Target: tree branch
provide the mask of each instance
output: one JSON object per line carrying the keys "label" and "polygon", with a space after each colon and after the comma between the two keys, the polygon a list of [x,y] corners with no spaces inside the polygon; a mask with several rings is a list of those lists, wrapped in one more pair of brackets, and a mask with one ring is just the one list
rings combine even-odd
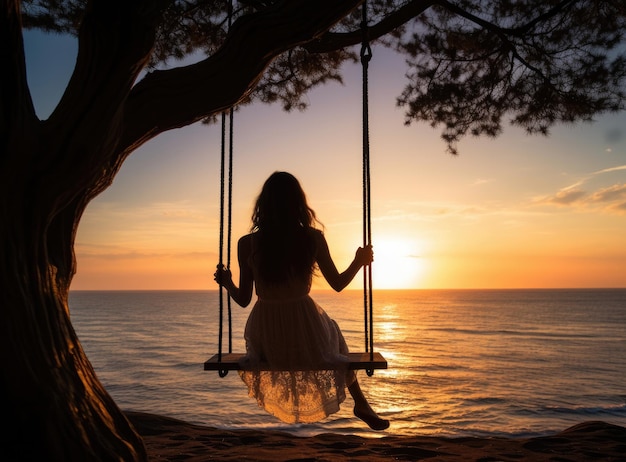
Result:
{"label": "tree branch", "polygon": [[[138,75],[148,62],[155,38],[155,30],[161,11],[165,4],[164,0],[90,0],[87,5],[78,35],[79,47],[76,64],[69,83],[59,103],[47,121],[43,125],[43,139],[55,140],[40,152],[39,168],[49,176],[65,177],[71,181],[55,182],[57,186],[67,188],[62,192],[64,200],[70,201],[80,185],[98,192],[106,187],[112,179],[112,175],[119,167],[115,154],[123,120],[121,116],[124,104]],[[102,172],[112,172],[108,177]]]}
{"label": "tree branch", "polygon": [[233,23],[229,35],[221,48],[207,59],[189,66],[163,71],[156,71],[148,75],[133,88],[125,108],[125,127],[120,146],[120,154],[126,155],[151,138],[164,131],[185,126],[233,106],[253,89],[267,67],[278,55],[292,48],[309,42],[322,34],[358,5],[363,0],[285,0],[261,11],[244,16]]}
{"label": "tree branch", "polygon": [[533,18],[528,22],[518,27],[512,28],[503,28],[498,26],[491,22],[482,19],[472,14],[452,3],[446,0],[441,0],[436,2],[441,6],[458,15],[486,29],[501,35],[505,35],[522,36],[539,23],[544,22],[563,11],[569,4],[576,2],[580,0],[563,0],[544,13]]}
{"label": "tree branch", "polygon": [[[381,37],[396,29],[412,19],[416,17],[432,6],[440,2],[436,0],[413,0],[384,18],[380,22],[368,27],[368,35],[371,40]],[[316,40],[303,46],[306,50],[312,53],[324,53],[341,49],[358,44],[362,43],[362,33],[360,29],[352,32],[340,33],[328,32]]]}
{"label": "tree branch", "polygon": [[[79,31],[79,49],[75,68],[64,95],[49,120],[51,126],[61,127],[71,125],[80,125],[80,121],[89,113],[97,112],[99,116],[94,118],[100,124],[105,123],[113,118],[113,114],[127,97],[135,80],[147,62],[154,42],[155,23],[160,13],[157,1],[152,8],[148,5],[151,0],[142,0],[131,2],[123,0],[93,0],[89,3]],[[66,119],[70,113],[75,117],[75,121]]]}
{"label": "tree branch", "polygon": [[[503,28],[470,13],[447,0],[413,0],[384,18],[380,22],[368,27],[369,39],[379,38],[398,28],[434,5],[438,5],[486,29],[505,35],[522,36],[538,23],[546,20],[556,15],[569,5],[578,0],[563,0],[543,14],[539,15],[521,26],[511,29]],[[316,40],[304,46],[306,50],[312,53],[324,53],[341,49],[361,43],[362,39],[362,34],[360,30],[344,33],[328,32]]]}

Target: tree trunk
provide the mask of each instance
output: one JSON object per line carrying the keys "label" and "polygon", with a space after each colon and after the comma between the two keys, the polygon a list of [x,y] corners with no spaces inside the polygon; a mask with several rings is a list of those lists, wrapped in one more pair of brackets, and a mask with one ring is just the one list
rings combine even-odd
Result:
{"label": "tree trunk", "polygon": [[68,307],[68,290],[57,283],[58,274],[54,266],[45,263],[46,245],[32,218],[3,215],[2,241],[5,245],[1,278],[3,286],[1,296],[2,380],[0,389],[7,442],[2,445],[10,460],[86,461],[91,460],[145,460],[146,456],[142,441],[100,383],[80,344],[70,322]]}
{"label": "tree trunk", "polygon": [[70,283],[75,271],[73,245],[79,219],[90,198],[89,192],[84,187],[74,192],[64,179],[68,177],[40,160],[56,148],[42,132],[42,123],[33,120],[10,133],[8,141],[2,148],[3,165],[0,174],[0,258],[0,396],[4,430],[1,447],[8,460],[75,461],[110,460],[138,461],[146,459],[146,452],[141,439],[99,381],[71,325],[68,301]]}
{"label": "tree trunk", "polygon": [[[0,444],[8,460],[48,461],[147,460],[146,452],[141,439],[99,381],[71,325],[68,304],[69,288],[75,269],[73,245],[80,217],[89,201],[109,184],[122,159],[113,155],[120,131],[120,106],[130,90],[134,76],[123,66],[125,62],[144,62],[150,51],[145,39],[137,45],[111,40],[105,41],[111,46],[98,49],[93,44],[109,30],[96,20],[104,14],[86,16],[89,26],[82,33],[83,44],[74,77],[84,81],[65,94],[63,107],[46,122],[37,120],[27,85],[19,13],[19,1],[2,2],[0,14],[0,38],[4,44],[0,53],[3,70],[0,76],[0,406],[5,424]],[[150,25],[128,23],[135,19],[131,16],[125,25],[145,37],[150,35]]]}
{"label": "tree trunk", "polygon": [[143,442],[99,381],[71,325],[68,301],[70,284],[76,269],[73,247],[79,220],[89,201],[111,181],[119,165],[101,151],[100,147],[115,144],[115,123],[103,121],[104,132],[110,133],[94,140],[94,133],[82,131],[71,123],[61,131],[52,124],[32,119],[18,111],[14,119],[24,121],[14,125],[2,147],[2,169],[0,173],[0,312],[1,372],[0,389],[6,440],[2,446],[10,460],[73,461],[112,460],[141,461],[147,458]]}

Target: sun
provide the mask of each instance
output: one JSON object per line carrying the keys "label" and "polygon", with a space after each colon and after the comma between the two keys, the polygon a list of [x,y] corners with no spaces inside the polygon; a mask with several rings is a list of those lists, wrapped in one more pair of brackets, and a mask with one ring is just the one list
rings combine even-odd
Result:
{"label": "sun", "polygon": [[414,240],[390,237],[378,238],[373,242],[374,256],[374,261],[372,265],[372,271],[373,285],[375,289],[412,289],[421,287],[421,282],[424,276],[427,264],[426,259],[422,256],[423,248],[423,243],[416,239]]}

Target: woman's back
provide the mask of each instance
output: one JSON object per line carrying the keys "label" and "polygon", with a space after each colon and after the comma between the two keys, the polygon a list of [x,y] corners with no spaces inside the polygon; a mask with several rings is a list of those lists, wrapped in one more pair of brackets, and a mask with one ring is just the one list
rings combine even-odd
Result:
{"label": "woman's back", "polygon": [[264,230],[260,230],[249,235],[251,249],[249,261],[254,277],[257,295],[261,298],[268,300],[297,298],[309,293],[314,270],[316,250],[316,240],[313,233],[320,232],[311,228],[307,229],[301,227],[287,232],[279,232],[271,233]]}

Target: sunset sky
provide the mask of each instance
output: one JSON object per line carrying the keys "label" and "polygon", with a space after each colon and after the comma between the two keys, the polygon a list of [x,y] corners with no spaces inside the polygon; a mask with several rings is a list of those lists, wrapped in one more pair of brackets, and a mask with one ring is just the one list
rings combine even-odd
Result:
{"label": "sunset sky", "polygon": [[[440,131],[424,124],[405,126],[403,111],[394,104],[403,87],[405,70],[403,58],[376,47],[370,67],[370,118],[374,260],[374,288],[475,288],[626,287],[626,112],[599,117],[595,123],[556,127],[549,137],[528,137],[521,130],[508,126],[498,139],[466,138],[459,144],[459,156],[450,156],[439,137]],[[136,151],[123,166],[113,185],[90,204],[82,220],[76,242],[78,269],[72,289],[214,289],[212,275],[218,259],[219,213],[219,127],[195,125],[160,135]],[[236,112],[233,213],[233,249],[237,238],[249,230],[252,204],[267,176],[277,170],[289,171],[299,178],[324,228],[333,256],[341,270],[349,263],[361,241],[361,98],[360,65],[346,67],[345,84],[329,84],[309,94],[307,111],[286,113],[276,106],[248,106]],[[39,118],[47,118],[60,98],[70,76],[76,54],[75,38],[29,32],[25,35],[29,83]],[[328,288],[320,279],[315,285]],[[361,285],[359,276],[352,287]]]}

